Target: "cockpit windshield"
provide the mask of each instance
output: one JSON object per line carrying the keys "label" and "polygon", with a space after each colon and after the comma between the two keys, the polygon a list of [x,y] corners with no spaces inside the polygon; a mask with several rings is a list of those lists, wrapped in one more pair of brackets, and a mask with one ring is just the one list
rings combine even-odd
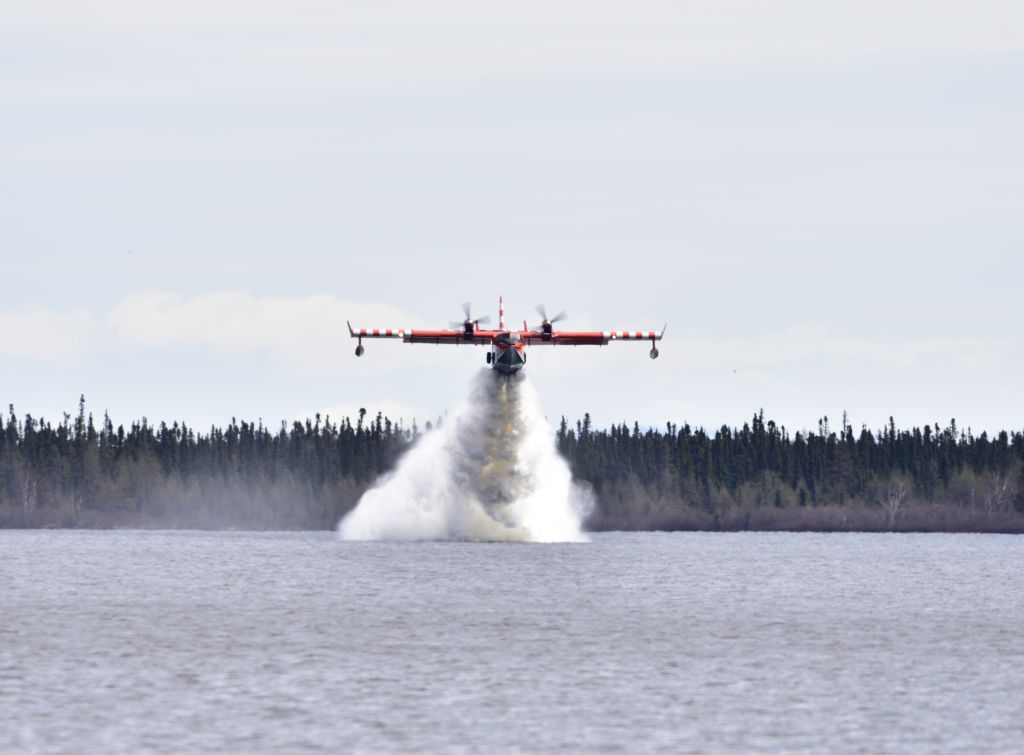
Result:
{"label": "cockpit windshield", "polygon": [[507,344],[515,344],[521,342],[521,336],[518,334],[520,333],[512,332],[502,334],[500,339],[502,343]]}

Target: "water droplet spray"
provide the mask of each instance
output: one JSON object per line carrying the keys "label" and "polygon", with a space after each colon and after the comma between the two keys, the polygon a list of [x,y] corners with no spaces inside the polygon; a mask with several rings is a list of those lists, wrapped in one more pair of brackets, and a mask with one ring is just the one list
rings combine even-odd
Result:
{"label": "water droplet spray", "polygon": [[340,537],[347,540],[460,540],[553,542],[586,541],[581,522],[592,509],[594,500],[588,488],[574,481],[567,463],[558,453],[554,430],[543,416],[533,388],[521,372],[507,377],[484,369],[473,378],[467,398],[440,427],[424,435],[400,461],[396,469],[367,491],[354,509],[339,524]]}

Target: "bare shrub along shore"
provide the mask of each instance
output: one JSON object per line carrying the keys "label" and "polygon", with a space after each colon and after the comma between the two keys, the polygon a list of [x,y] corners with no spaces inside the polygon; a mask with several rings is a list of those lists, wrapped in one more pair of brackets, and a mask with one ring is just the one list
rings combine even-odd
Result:
{"label": "bare shrub along shore", "polygon": [[[595,431],[588,416],[572,426],[563,418],[556,439],[578,479],[592,485],[598,505],[588,521],[589,529],[856,531],[1024,532],[1024,433],[1003,431],[992,437],[949,425],[900,430],[892,420],[880,430],[854,429],[845,419],[835,431],[824,418],[815,431],[793,433],[758,414],[740,428],[722,427],[714,432],[670,423],[660,429],[621,425]],[[10,412],[0,420],[0,527],[143,527],[235,529],[330,529],[419,436],[421,429],[381,417],[334,420],[320,416],[272,430],[261,423],[238,422],[201,432],[180,423],[153,425],[144,420],[116,428],[106,414],[98,426],[81,400],[77,417],[66,416],[57,424]]]}

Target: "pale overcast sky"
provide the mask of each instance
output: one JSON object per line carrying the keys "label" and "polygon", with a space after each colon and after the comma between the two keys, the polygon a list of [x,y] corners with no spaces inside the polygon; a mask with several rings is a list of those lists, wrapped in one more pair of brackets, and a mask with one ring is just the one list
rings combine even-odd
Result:
{"label": "pale overcast sky", "polygon": [[233,416],[268,421],[368,408],[423,422],[454,406],[486,350],[373,342],[357,361],[344,322],[367,327],[435,327],[459,318],[462,300],[494,316],[502,293],[510,321],[534,320],[534,304],[570,311],[572,328],[669,328],[657,362],[643,345],[530,351],[527,369],[552,420],[591,413],[597,423],[737,425],[761,408],[793,431],[848,412],[855,426],[957,421],[977,429],[1024,428],[1024,339],[1021,334],[1024,217],[1024,3],[979,0],[604,2],[337,2],[0,0],[0,402],[56,420],[85,394],[95,414],[222,424]]}

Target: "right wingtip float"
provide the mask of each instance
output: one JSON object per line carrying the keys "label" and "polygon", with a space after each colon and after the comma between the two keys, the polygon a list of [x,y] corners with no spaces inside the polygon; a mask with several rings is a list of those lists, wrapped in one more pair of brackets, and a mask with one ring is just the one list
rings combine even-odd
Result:
{"label": "right wingtip float", "polygon": [[350,336],[359,340],[354,354],[358,357],[364,353],[363,338],[400,338],[406,343],[461,344],[490,346],[485,361],[500,374],[510,375],[524,368],[526,360],[525,347],[529,345],[602,346],[614,341],[651,341],[650,358],[655,360],[659,355],[656,342],[663,338],[667,324],[660,333],[656,331],[555,331],[553,324],[568,317],[564,311],[550,318],[542,304],[536,308],[543,321],[536,327],[531,329],[524,320],[522,330],[508,329],[505,324],[503,298],[499,299],[499,324],[496,330],[481,329],[480,325],[488,321],[487,316],[473,319],[469,303],[463,305],[464,321],[452,323],[451,328],[438,330],[402,329],[354,329],[349,322]]}

